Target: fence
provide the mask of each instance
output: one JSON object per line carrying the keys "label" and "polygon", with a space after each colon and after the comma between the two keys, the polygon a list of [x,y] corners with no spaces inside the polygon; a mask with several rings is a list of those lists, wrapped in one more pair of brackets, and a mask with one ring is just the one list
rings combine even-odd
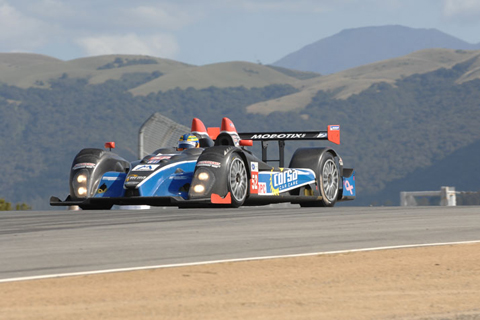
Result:
{"label": "fence", "polygon": [[417,204],[415,197],[429,197],[431,196],[440,197],[440,206],[456,206],[456,194],[462,192],[456,192],[454,187],[441,187],[441,191],[426,191],[404,192],[400,192],[400,202],[401,206],[416,206]]}
{"label": "fence", "polygon": [[139,131],[139,159],[140,159],[158,149],[164,147],[172,147],[177,145],[179,137],[183,134],[190,132],[190,128],[179,124],[164,116],[159,113],[155,113],[149,117],[141,127]]}

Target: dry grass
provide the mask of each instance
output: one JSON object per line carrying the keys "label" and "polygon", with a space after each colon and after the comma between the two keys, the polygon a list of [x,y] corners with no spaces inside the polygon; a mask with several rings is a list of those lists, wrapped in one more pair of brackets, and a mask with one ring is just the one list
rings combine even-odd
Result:
{"label": "dry grass", "polygon": [[480,315],[480,244],[470,244],[329,255],[259,261],[229,263],[118,273],[7,283],[0,283],[0,318],[12,320],[19,319],[90,319],[275,319],[474,319]]}

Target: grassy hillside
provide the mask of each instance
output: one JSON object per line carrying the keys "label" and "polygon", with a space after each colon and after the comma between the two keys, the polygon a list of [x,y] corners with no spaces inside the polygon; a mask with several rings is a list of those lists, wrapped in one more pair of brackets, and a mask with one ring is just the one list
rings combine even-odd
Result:
{"label": "grassy hillside", "polygon": [[171,60],[139,55],[110,55],[77,59],[69,61],[64,61],[36,54],[20,54],[0,53],[0,83],[4,83],[24,88],[36,87],[39,88],[49,88],[49,80],[56,79],[65,75],[71,78],[75,78],[88,79],[89,83],[94,84],[102,83],[108,80],[118,80],[125,74],[146,72],[150,73],[155,71],[160,73],[165,74],[193,66]]}
{"label": "grassy hillside", "polygon": [[[333,99],[328,93],[319,92],[303,112],[312,121],[323,121],[342,124],[342,149],[354,156],[349,160],[358,168],[359,180],[364,185],[361,189],[365,195],[372,195],[384,189],[389,182],[403,178],[418,169],[430,166],[459,150],[479,140],[480,136],[480,89],[480,79],[458,84],[457,82],[471,66],[475,60],[456,65],[449,69],[440,69],[422,75],[418,74],[396,81],[394,85],[383,83],[373,85],[368,89],[345,100]],[[462,165],[464,159],[459,159],[457,167],[451,170],[468,171],[471,169]],[[440,182],[443,177],[435,177]]]}
{"label": "grassy hillside", "polygon": [[[436,50],[381,63],[347,71],[340,76],[346,81],[343,87],[340,80],[335,90],[318,90],[328,76],[306,79],[285,71],[248,63],[230,63],[200,67],[173,64],[171,73],[164,67],[164,74],[159,71],[126,73],[117,80],[92,83],[91,77],[79,78],[64,74],[48,81],[44,88],[33,87],[25,88],[0,83],[0,162],[7,177],[0,186],[0,197],[15,203],[25,202],[37,209],[48,208],[48,199],[51,194],[66,197],[70,164],[75,154],[83,147],[102,147],[105,141],[117,141],[118,153],[132,161],[136,158],[138,128],[153,112],[159,112],[184,125],[189,125],[192,117],[200,117],[207,126],[218,126],[223,115],[231,118],[240,131],[263,131],[324,129],[328,124],[341,124],[342,145],[333,147],[340,152],[347,166],[354,166],[357,172],[358,198],[356,204],[384,203],[382,192],[386,192],[392,197],[396,197],[391,185],[449,159],[455,159],[456,151],[466,150],[455,165],[460,182],[472,169],[463,159],[480,139],[480,79],[475,78],[479,65],[478,52],[470,52]],[[130,93],[143,86],[189,70],[194,71],[188,75],[214,82],[219,78],[234,83],[240,78],[260,82],[262,87],[250,87],[244,84],[234,87],[178,88],[162,91],[159,86],[147,95],[135,95]],[[139,58],[111,56],[100,61],[92,58],[78,61],[88,72],[112,72],[124,69],[149,66],[158,67],[158,63],[143,61]],[[290,100],[299,107],[292,111],[272,112],[267,115],[246,112],[249,106],[293,97],[306,90],[310,90],[311,98],[304,100]],[[338,98],[349,82],[376,80],[358,93]],[[453,184],[455,175],[449,175],[447,180],[438,172],[435,177],[436,184]],[[207,80],[208,68],[217,68],[218,75]],[[283,78],[288,83],[267,85],[271,80]],[[289,144],[288,154],[302,143]],[[48,59],[45,63],[64,63]]]}
{"label": "grassy hillside", "polygon": [[211,86],[225,88],[243,86],[247,88],[258,87],[263,87],[273,84],[286,84],[295,85],[305,79],[311,79],[320,75],[312,72],[301,72],[278,67],[272,67],[244,62],[228,62],[198,67],[167,59],[136,55],[108,55],[64,61],[37,54],[18,54],[0,53],[0,82],[22,88],[50,88],[50,80],[66,76],[70,78],[87,79],[89,84],[100,84],[110,80],[118,80],[125,75],[135,73],[156,73],[160,78],[153,80],[130,90],[135,95],[144,95],[177,88],[184,89],[191,87],[197,89],[207,88]]}
{"label": "grassy hillside", "polygon": [[[449,68],[458,63],[480,56],[480,51],[450,50],[452,49],[429,49],[420,51],[398,58],[378,62],[317,78],[310,79],[302,82],[301,91],[297,93],[272,101],[263,102],[249,106],[246,110],[251,113],[266,114],[276,111],[286,111],[302,109],[310,103],[312,99],[318,91],[329,91],[333,93],[333,97],[339,99],[345,99],[354,94],[357,94],[368,88],[373,84],[383,82],[394,84],[396,81],[417,73],[425,73],[430,72],[439,68]],[[459,82],[472,80],[480,77],[480,62],[476,62],[458,81]]]}
{"label": "grassy hillside", "polygon": [[[383,190],[374,196],[369,196],[364,199],[365,204],[372,203],[381,204],[399,205],[400,199],[399,194],[403,191],[439,191],[442,186],[454,186],[456,191],[469,192],[465,194],[457,194],[457,204],[466,203],[480,205],[480,200],[477,195],[469,193],[472,192],[480,192],[480,171],[476,169],[480,161],[480,139],[475,142],[458,149],[454,152],[444,158],[434,162],[429,166],[418,168],[404,177],[388,182]],[[430,200],[438,205],[440,198]],[[460,166],[466,170],[456,170]]]}
{"label": "grassy hillside", "polygon": [[145,95],[158,92],[159,90],[164,92],[176,88],[185,89],[191,87],[195,89],[203,89],[211,86],[221,88],[236,87],[243,86],[247,88],[258,87],[263,87],[274,84],[288,84],[294,86],[299,86],[302,81],[298,79],[298,73],[289,75],[270,67],[246,62],[225,62],[181,70],[177,72],[171,73],[140,86],[131,90],[134,95]]}

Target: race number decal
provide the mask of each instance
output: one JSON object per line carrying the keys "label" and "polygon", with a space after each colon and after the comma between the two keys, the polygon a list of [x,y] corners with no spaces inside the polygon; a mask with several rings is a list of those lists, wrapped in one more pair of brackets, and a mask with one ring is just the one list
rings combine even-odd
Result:
{"label": "race number decal", "polygon": [[258,194],[258,162],[251,162],[251,170],[250,189],[250,193],[253,194]]}

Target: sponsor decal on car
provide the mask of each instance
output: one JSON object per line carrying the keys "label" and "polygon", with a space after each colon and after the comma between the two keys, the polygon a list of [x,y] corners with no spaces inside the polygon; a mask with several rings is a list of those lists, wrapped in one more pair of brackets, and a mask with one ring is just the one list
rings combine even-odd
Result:
{"label": "sponsor decal on car", "polygon": [[74,165],[72,169],[74,170],[83,169],[91,169],[95,168],[96,164],[94,163],[78,163]]}
{"label": "sponsor decal on car", "polygon": [[258,186],[258,162],[251,162],[251,170],[250,189],[250,193],[253,194],[257,194],[259,193]]}
{"label": "sponsor decal on car", "polygon": [[315,173],[310,169],[301,169],[279,168],[272,168],[272,171],[264,171],[259,172],[258,193],[260,195],[280,195],[280,193],[295,189],[302,186],[315,182]]}
{"label": "sponsor decal on car", "polygon": [[280,191],[293,187],[298,185],[298,174],[297,170],[293,169],[289,169],[285,170],[282,168],[279,169],[282,171],[275,173],[270,174],[270,182],[273,195],[278,195]]}
{"label": "sponsor decal on car", "polygon": [[170,176],[169,179],[172,180],[187,180],[191,179],[191,177],[184,175],[177,175],[173,176]]}
{"label": "sponsor decal on car", "polygon": [[343,178],[343,187],[344,191],[343,192],[344,196],[356,196],[355,183],[355,177],[354,175],[348,178]]}
{"label": "sponsor decal on car", "polygon": [[145,179],[147,177],[145,176],[141,176],[134,174],[129,176],[128,176],[126,180],[126,182],[133,181],[140,181]]}
{"label": "sponsor decal on car", "polygon": [[267,187],[266,183],[262,182],[259,182],[258,185],[258,194],[260,195],[267,194]]}
{"label": "sponsor decal on car", "polygon": [[325,132],[320,132],[317,136],[316,138],[326,138],[328,134]]}
{"label": "sponsor decal on car", "polygon": [[197,162],[196,166],[199,167],[206,167],[219,168],[221,167],[221,163],[219,162],[204,160],[205,161],[201,161]]}
{"label": "sponsor decal on car", "polygon": [[151,165],[138,165],[131,171],[154,171],[160,165],[156,165],[155,164]]}
{"label": "sponsor decal on car", "polygon": [[120,180],[123,178],[119,177],[113,177],[105,176],[101,178],[103,179],[101,180],[109,181],[113,181]]}
{"label": "sponsor decal on car", "polygon": [[298,139],[305,138],[306,134],[304,133],[289,133],[271,134],[268,133],[264,134],[257,134],[253,135],[250,139]]}
{"label": "sponsor decal on car", "polygon": [[330,128],[330,130],[338,130],[341,128],[337,125],[331,125]]}

